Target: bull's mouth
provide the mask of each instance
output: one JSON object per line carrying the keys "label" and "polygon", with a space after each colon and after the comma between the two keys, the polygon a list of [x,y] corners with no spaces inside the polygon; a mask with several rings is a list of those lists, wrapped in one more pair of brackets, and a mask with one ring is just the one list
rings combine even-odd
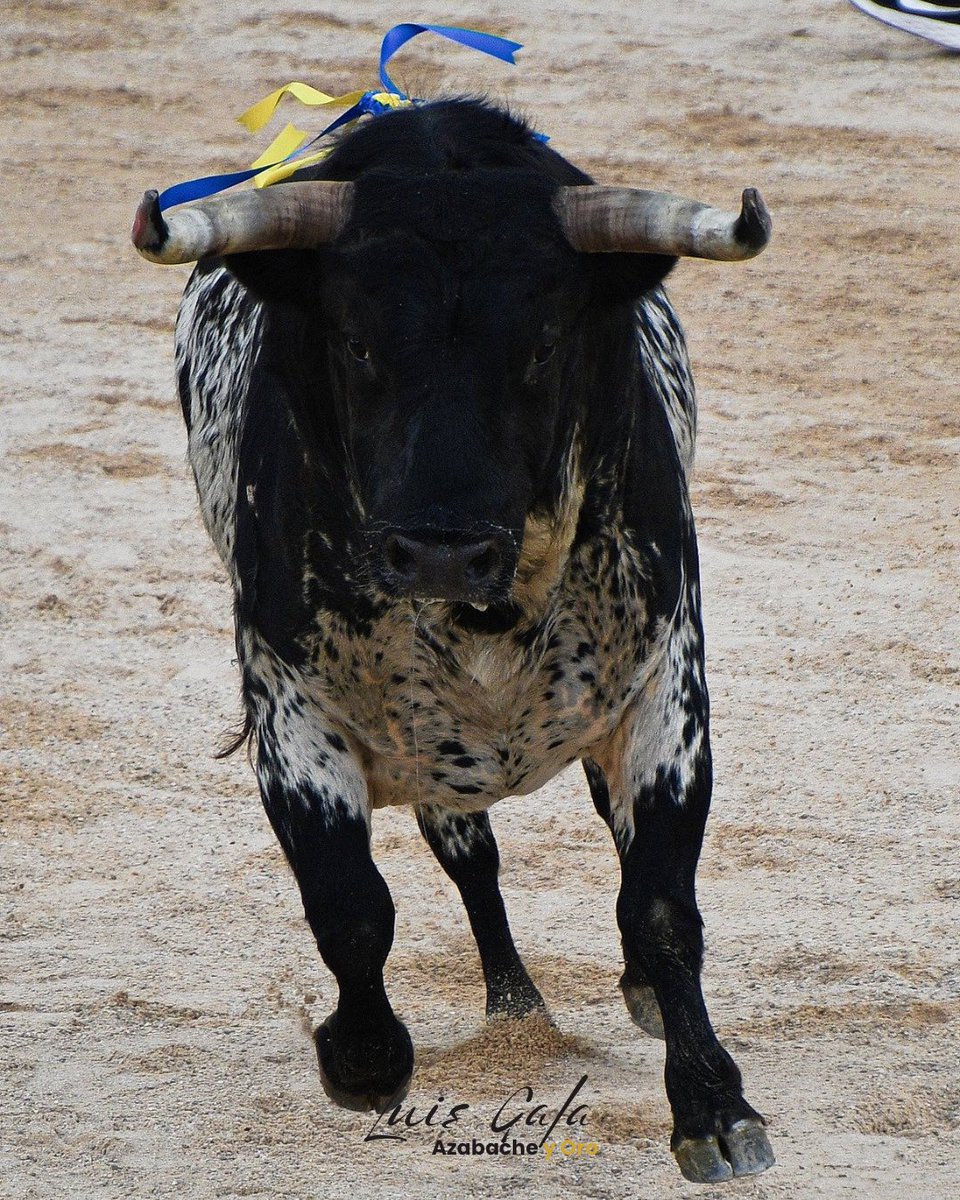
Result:
{"label": "bull's mouth", "polygon": [[474,633],[503,634],[514,628],[523,615],[523,609],[511,599],[491,603],[483,608],[467,603],[455,603],[450,606],[451,615],[454,622],[458,627]]}

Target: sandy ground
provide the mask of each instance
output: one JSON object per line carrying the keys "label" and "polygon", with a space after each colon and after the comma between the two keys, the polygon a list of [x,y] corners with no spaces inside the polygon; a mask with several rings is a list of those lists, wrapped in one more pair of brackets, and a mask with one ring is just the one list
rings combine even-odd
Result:
{"label": "sandy ground", "polygon": [[[960,59],[870,21],[839,0],[655,2],[598,0],[587,14],[569,0],[393,10],[366,0],[328,12],[301,2],[6,1],[0,19],[3,176],[0,185],[0,583],[2,752],[0,756],[0,1195],[6,1199],[223,1198],[560,1196],[955,1197],[960,1166],[960,1026],[957,712],[958,470],[956,191]],[[410,1105],[467,1104],[458,1130],[481,1139],[503,1100],[529,1084],[543,1104],[558,1105],[582,1076],[594,1159],[445,1160],[422,1125],[401,1141],[364,1141],[373,1121],[332,1107],[321,1092],[308,1032],[334,1000],[244,761],[211,757],[238,710],[227,587],[200,525],[172,383],[172,321],[187,270],[147,267],[126,242],[132,211],[143,188],[245,164],[259,149],[231,117],[277,85],[299,77],[331,92],[374,83],[379,35],[396,20],[415,18],[489,27],[528,44],[516,69],[422,38],[405,52],[396,76],[419,92],[486,90],[529,113],[559,148],[606,180],[665,187],[732,204],[743,184],[759,185],[776,216],[776,245],[749,266],[681,265],[671,291],[688,329],[703,404],[697,483],[718,785],[699,879],[708,932],[707,994],[718,1031],[740,1060],[751,1100],[768,1116],[779,1165],[761,1179],[709,1190],[684,1184],[670,1159],[661,1047],[631,1027],[616,988],[615,858],[578,771],[495,811],[505,891],[518,942],[563,1032],[526,1027],[484,1031],[480,972],[459,903],[404,812],[377,814],[374,847],[399,909],[388,987],[419,1048]]]}

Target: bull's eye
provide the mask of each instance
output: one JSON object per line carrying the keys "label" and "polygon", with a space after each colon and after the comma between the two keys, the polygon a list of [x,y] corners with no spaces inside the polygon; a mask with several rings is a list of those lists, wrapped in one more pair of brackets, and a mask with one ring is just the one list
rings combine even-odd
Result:
{"label": "bull's eye", "polygon": [[547,335],[539,342],[534,351],[533,360],[537,365],[541,365],[545,363],[552,357],[556,350],[557,346],[557,339],[553,336]]}
{"label": "bull's eye", "polygon": [[370,356],[368,346],[360,338],[349,336],[346,341],[347,347],[352,357],[360,362],[367,362]]}

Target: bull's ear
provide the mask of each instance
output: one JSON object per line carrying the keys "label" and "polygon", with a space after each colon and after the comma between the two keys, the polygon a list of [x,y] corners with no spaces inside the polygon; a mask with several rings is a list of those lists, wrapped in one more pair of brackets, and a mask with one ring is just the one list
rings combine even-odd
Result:
{"label": "bull's ear", "polygon": [[596,304],[616,304],[636,300],[662,282],[678,261],[675,257],[655,254],[617,253],[596,253],[586,256],[590,262],[588,268],[592,284],[592,298]]}
{"label": "bull's ear", "polygon": [[319,254],[311,250],[268,250],[226,255],[223,261],[230,273],[259,299],[271,303],[283,303],[303,307],[315,307],[319,298]]}

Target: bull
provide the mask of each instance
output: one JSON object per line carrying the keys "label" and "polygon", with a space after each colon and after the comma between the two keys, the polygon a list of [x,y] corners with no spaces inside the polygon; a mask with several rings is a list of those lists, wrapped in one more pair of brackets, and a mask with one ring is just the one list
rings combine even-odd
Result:
{"label": "bull", "polygon": [[516,951],[498,884],[499,854],[486,810],[504,796],[532,793],[575,760],[582,760],[595,806],[612,833],[623,875],[616,909],[625,962],[620,986],[633,1021],[666,1043],[665,1084],[674,1119],[671,1146],[684,1177],[706,1183],[761,1172],[774,1162],[763,1120],[744,1098],[740,1072],[713,1032],[700,987],[703,940],[694,882],[712,787],[697,545],[688,489],[697,414],[684,336],[661,284],[680,256],[743,260],[764,248],[771,225],[760,195],[748,188],[736,215],[663,193],[597,186],[510,114],[484,101],[446,100],[394,111],[344,134],[328,158],[278,185],[163,213],[151,191],[137,210],[134,245],[155,263],[194,263],[175,330],[179,389],[203,520],[232,581],[243,695],[263,805],[300,887],[306,918],[339,991],[336,1009],[314,1034],[323,1087],[338,1105],[384,1111],[404,1097],[414,1065],[412,1041],[388,1000],[382,973],[394,936],[394,902],[369,850],[373,809],[409,804],[432,852],[460,892],[480,954],[489,1015],[522,1018],[545,1004]]}

